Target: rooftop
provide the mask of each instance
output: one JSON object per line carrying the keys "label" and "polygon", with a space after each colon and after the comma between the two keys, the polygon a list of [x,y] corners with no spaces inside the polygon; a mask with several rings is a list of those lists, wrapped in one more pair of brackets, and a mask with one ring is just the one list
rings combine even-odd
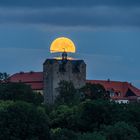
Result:
{"label": "rooftop", "polygon": [[[109,91],[111,90],[115,93],[121,93],[121,96],[114,96],[113,98],[117,99],[117,98],[121,99],[122,98],[128,98],[128,94],[129,96],[130,94],[132,99],[132,96],[140,96],[140,89],[137,88],[131,84],[127,82],[116,81],[104,80],[86,80],[87,83],[100,84],[103,86],[104,86],[105,89]],[[10,77],[10,81],[13,82],[22,82],[26,84],[31,85],[31,88],[34,90],[43,90],[43,72],[34,72],[30,71],[32,72],[22,72],[14,74]],[[53,60],[52,58],[51,61]]]}

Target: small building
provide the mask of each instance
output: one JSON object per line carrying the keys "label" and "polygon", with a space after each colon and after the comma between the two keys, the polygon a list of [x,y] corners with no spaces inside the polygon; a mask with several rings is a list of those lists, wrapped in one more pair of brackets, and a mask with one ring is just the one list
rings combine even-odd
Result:
{"label": "small building", "polygon": [[41,72],[36,72],[30,71],[32,72],[22,72],[16,73],[11,76],[10,75],[9,81],[11,82],[15,82],[15,83],[19,82],[24,83],[28,85],[30,85],[33,90],[33,91],[40,92],[42,95],[43,93],[43,73]]}
{"label": "small building", "polygon": [[137,88],[130,83],[126,82],[117,81],[103,80],[88,80],[85,82],[95,84],[101,84],[106,90],[110,96],[112,100],[113,100],[119,103],[126,103],[138,101],[139,103],[140,97],[140,89]]}

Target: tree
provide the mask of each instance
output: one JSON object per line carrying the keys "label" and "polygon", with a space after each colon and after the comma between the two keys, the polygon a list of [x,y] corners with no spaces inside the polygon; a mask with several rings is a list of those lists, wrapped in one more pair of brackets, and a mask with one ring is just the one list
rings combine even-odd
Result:
{"label": "tree", "polygon": [[127,120],[125,118],[124,122],[125,121],[132,124],[132,125],[136,127],[139,131],[140,133],[140,104],[138,103],[131,103],[133,104],[128,104],[127,110],[124,111],[128,114],[130,114],[126,116]]}
{"label": "tree", "polygon": [[76,126],[76,121],[78,120],[74,117],[76,117],[77,108],[75,107],[70,107],[66,105],[61,105],[59,106],[54,110],[50,113],[49,117],[51,118],[50,122],[51,128],[59,128],[57,127],[64,128],[69,128],[67,129],[75,130]]}
{"label": "tree", "polygon": [[105,136],[101,135],[99,132],[92,132],[94,133],[89,133],[79,134],[78,136],[78,140],[106,140]]}
{"label": "tree", "polygon": [[63,128],[67,128],[72,130],[76,132],[92,132],[97,130],[101,130],[103,124],[104,125],[110,125],[116,122],[117,121],[121,121],[122,118],[124,120],[127,116],[126,109],[125,111],[125,106],[111,102],[107,100],[92,100],[88,99],[85,101],[80,103],[80,104],[73,106],[63,105],[59,105],[56,109],[55,107],[51,113],[49,113],[51,128],[59,128],[57,127]]}
{"label": "tree", "polygon": [[6,102],[0,102],[0,140],[41,140],[50,140],[49,123],[47,115],[46,115],[44,110],[28,103],[22,102],[10,102],[4,101]]}
{"label": "tree", "polygon": [[77,134],[70,130],[66,129],[56,128],[58,129],[54,129],[52,135],[52,139],[55,140],[78,140]]}
{"label": "tree", "polygon": [[110,126],[106,126],[104,130],[104,134],[105,134],[107,140],[139,140],[140,138],[140,136],[137,129],[131,125],[126,124],[128,123],[122,122],[118,122],[115,124]]}
{"label": "tree", "polygon": [[78,125],[77,126],[79,130],[79,131],[86,132],[93,132],[93,130],[100,130],[101,126],[104,125],[108,125],[112,123],[112,116],[111,112],[113,109],[113,104],[108,101],[102,100],[98,100],[92,101],[94,100],[87,99],[87,100],[83,102],[80,104],[79,105],[77,111],[78,109],[77,114],[78,117],[77,121]]}
{"label": "tree", "polygon": [[74,86],[72,82],[64,81],[59,81],[61,82],[57,85],[59,85],[57,89],[56,90],[58,91],[58,95],[55,102],[57,104],[72,104],[76,102],[77,102],[78,98],[76,98],[77,96],[77,91]]}
{"label": "tree", "polygon": [[12,100],[14,101],[19,100],[28,102],[36,104],[39,104],[43,102],[43,95],[39,94],[40,93],[33,92],[30,86],[22,83],[1,83],[0,86],[0,100]]}
{"label": "tree", "polygon": [[3,82],[8,82],[9,78],[9,74],[5,73],[7,72],[1,73],[0,71],[0,81]]}
{"label": "tree", "polygon": [[101,99],[109,99],[109,95],[107,93],[105,89],[102,85],[98,84],[85,83],[87,84],[79,90],[83,93],[84,93],[86,99],[90,99],[94,100]]}

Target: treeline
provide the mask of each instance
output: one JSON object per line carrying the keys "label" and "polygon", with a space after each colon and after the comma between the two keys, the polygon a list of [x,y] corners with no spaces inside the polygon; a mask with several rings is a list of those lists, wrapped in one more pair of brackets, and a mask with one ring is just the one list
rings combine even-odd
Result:
{"label": "treeline", "polygon": [[98,84],[87,84],[83,88],[79,89],[75,89],[72,82],[61,81],[57,89],[59,93],[54,104],[52,105],[43,105],[43,97],[41,94],[33,92],[29,86],[21,83],[0,83],[0,88],[0,140],[140,140],[140,104],[136,103],[124,104],[119,104],[109,100],[110,99],[104,88]]}

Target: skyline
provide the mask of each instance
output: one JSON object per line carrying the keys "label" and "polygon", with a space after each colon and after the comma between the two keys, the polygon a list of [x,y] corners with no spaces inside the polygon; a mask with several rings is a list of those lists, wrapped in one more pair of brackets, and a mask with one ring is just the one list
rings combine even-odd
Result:
{"label": "skyline", "polygon": [[56,0],[24,0],[24,2],[17,0],[2,0],[0,3],[0,51],[1,52],[0,59],[0,66],[1,72],[6,72],[10,74],[22,71],[42,71],[42,65],[46,58],[54,57],[49,51],[50,44],[55,38],[63,36],[70,38],[75,43],[77,50],[76,54],[71,55],[76,58],[84,59],[87,65],[87,79],[91,79],[108,80],[106,79],[121,81],[126,81],[130,82],[139,88],[140,88],[140,67],[139,63],[140,57],[139,53],[140,51],[140,3],[138,0],[132,1],[134,0],[110,0],[102,1],[89,0],[73,1],[75,0],[68,1],[60,0],[60,3]]}

